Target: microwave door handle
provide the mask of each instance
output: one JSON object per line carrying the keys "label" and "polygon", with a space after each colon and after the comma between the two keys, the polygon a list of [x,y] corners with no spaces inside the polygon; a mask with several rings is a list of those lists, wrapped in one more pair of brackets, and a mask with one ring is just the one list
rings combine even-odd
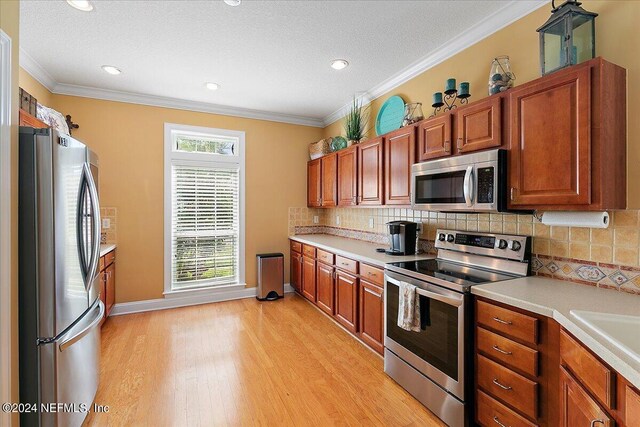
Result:
{"label": "microwave door handle", "polygon": [[467,207],[473,207],[474,191],[473,166],[468,166],[465,174],[463,187],[463,191],[465,200]]}

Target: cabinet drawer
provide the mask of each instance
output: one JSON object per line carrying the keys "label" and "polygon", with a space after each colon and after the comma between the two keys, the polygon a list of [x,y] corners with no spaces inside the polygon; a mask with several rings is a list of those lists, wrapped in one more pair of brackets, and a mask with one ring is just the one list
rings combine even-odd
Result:
{"label": "cabinet drawer", "polygon": [[302,244],[299,242],[295,241],[291,241],[290,243],[291,247],[291,251],[298,252],[296,253],[301,253],[302,251]]}
{"label": "cabinet drawer", "polygon": [[538,319],[533,317],[504,308],[482,301],[477,301],[477,319],[480,324],[514,338],[533,344],[537,344],[538,334]]}
{"label": "cabinet drawer", "polygon": [[499,425],[514,427],[536,427],[537,425],[532,423],[507,407],[481,391],[478,390],[477,395],[477,414],[476,419],[479,424],[483,426],[501,426]]}
{"label": "cabinet drawer", "polygon": [[334,263],[334,254],[331,253],[320,249],[317,249],[317,257],[316,255],[317,260],[324,263],[329,265],[333,265]]}
{"label": "cabinet drawer", "polygon": [[115,251],[112,251],[105,254],[104,259],[104,267],[108,267],[110,265],[114,262],[115,262]]}
{"label": "cabinet drawer", "polygon": [[360,275],[365,279],[379,286],[384,287],[384,270],[364,264],[360,263]]}
{"label": "cabinet drawer", "polygon": [[562,365],[567,367],[584,386],[592,392],[594,396],[611,409],[615,406],[614,396],[615,384],[615,373],[601,362],[567,333],[561,329],[560,340],[560,354],[562,361]]}
{"label": "cabinet drawer", "polygon": [[316,249],[315,247],[304,244],[303,247],[303,254],[308,257],[313,258],[317,257],[316,256]]}
{"label": "cabinet drawer", "polygon": [[517,369],[527,374],[534,376],[538,376],[538,351],[532,349],[495,333],[489,331],[483,328],[477,328],[477,347],[479,351],[484,353],[493,359],[502,362],[512,368]]}
{"label": "cabinet drawer", "polygon": [[341,256],[336,256],[336,262],[335,264],[337,268],[356,274],[358,273],[358,262]]}
{"label": "cabinet drawer", "polygon": [[494,362],[483,356],[478,355],[477,380],[478,386],[485,390],[493,396],[505,402],[524,414],[535,420],[538,416],[538,384]]}

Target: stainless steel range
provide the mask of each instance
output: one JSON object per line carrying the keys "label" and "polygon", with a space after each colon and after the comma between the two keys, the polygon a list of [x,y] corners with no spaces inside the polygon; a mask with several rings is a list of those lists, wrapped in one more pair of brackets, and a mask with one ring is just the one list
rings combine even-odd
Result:
{"label": "stainless steel range", "polygon": [[[473,336],[472,321],[473,317],[470,290],[474,285],[511,279],[530,274],[531,237],[523,236],[444,230],[438,230],[435,245],[438,250],[436,259],[387,264],[385,271],[385,337],[384,370],[390,376],[446,423],[451,426],[465,426],[471,424],[470,404],[473,397]],[[405,282],[416,286],[420,305],[420,330],[416,332],[403,329],[397,325],[400,282]]]}

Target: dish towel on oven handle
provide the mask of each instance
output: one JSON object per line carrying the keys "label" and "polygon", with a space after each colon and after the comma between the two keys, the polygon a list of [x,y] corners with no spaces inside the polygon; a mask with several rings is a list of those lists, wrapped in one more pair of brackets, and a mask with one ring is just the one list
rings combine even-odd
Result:
{"label": "dish towel on oven handle", "polygon": [[420,332],[421,328],[420,313],[420,299],[417,292],[417,287],[407,282],[399,281],[399,292],[398,313],[397,326],[408,331]]}

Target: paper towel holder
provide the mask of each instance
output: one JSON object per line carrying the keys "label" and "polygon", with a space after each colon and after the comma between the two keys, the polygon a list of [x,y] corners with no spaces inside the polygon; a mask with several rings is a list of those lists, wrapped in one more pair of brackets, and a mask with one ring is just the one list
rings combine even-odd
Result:
{"label": "paper towel holder", "polygon": [[537,220],[546,225],[551,226],[557,226],[591,228],[596,228],[605,229],[609,227],[610,222],[609,215],[606,211],[598,212],[564,211],[555,211],[539,213],[537,210],[533,215]]}

